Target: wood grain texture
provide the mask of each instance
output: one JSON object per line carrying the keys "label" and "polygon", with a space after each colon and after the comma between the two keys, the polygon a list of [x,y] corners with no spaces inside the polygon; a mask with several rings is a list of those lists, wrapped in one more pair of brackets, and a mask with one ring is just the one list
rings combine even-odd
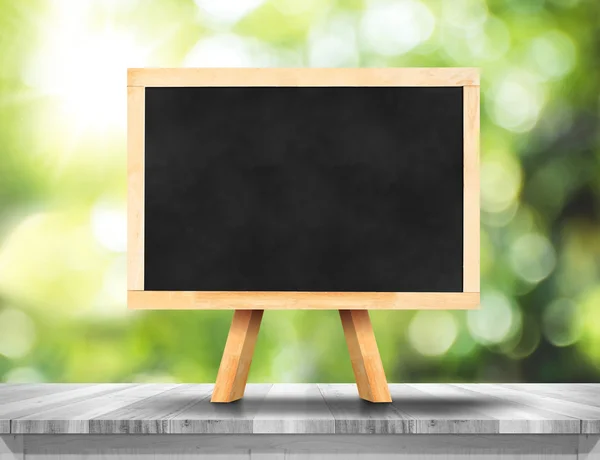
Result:
{"label": "wood grain texture", "polygon": [[374,405],[360,399],[355,385],[341,384],[319,384],[318,387],[323,396],[330,411],[333,415],[335,420],[335,434],[385,434],[416,433],[415,424],[415,419],[394,406],[387,404],[380,404]]}
{"label": "wood grain texture", "polygon": [[598,394],[597,385],[581,384],[503,384],[500,386],[524,392],[570,401],[593,406],[600,407],[600,395]]}
{"label": "wood grain texture", "polygon": [[[299,433],[307,435],[318,430],[325,434],[441,434],[512,435],[539,434],[543,436],[579,434],[600,435],[600,408],[580,401],[569,401],[569,386],[560,386],[563,393],[560,398],[541,396],[527,386],[527,390],[520,390],[521,384],[509,389],[499,385],[389,384],[393,402],[389,404],[372,404],[359,399],[355,384],[311,384],[295,385],[248,384],[243,399],[231,404],[211,404],[209,399],[214,385],[206,384],[103,384],[86,386],[93,391],[87,395],[77,388],[70,399],[43,401],[44,397],[20,400],[18,395],[5,403],[10,405],[8,412],[0,407],[0,419],[11,422],[13,434],[87,434],[103,435],[170,434],[248,434],[256,433],[283,434]],[[600,385],[588,386],[600,397]],[[553,385],[542,385],[541,390],[550,391]]]}
{"label": "wood grain texture", "polygon": [[140,87],[128,88],[128,119],[127,134],[128,156],[127,176],[128,184],[127,235],[127,260],[128,290],[143,290],[144,286],[144,157],[145,89]]}
{"label": "wood grain texture", "polygon": [[413,432],[421,434],[470,434],[474,433],[487,434],[499,434],[499,423],[495,418],[478,411],[479,405],[486,403],[480,399],[472,401],[460,401],[456,402],[452,399],[444,399],[425,392],[411,385],[391,385],[392,406],[414,420]]}
{"label": "wood grain texture", "polygon": [[295,309],[334,310],[385,310],[430,309],[464,310],[478,308],[480,301],[480,293],[419,293],[357,292],[257,292],[199,291],[128,291],[128,308],[133,309],[168,310],[219,310],[223,309],[246,310],[291,310]]}
{"label": "wood grain texture", "polygon": [[531,391],[527,392],[520,389],[513,389],[501,385],[485,384],[460,384],[458,386],[491,396],[502,398],[503,400],[515,402],[536,407],[542,407],[548,410],[562,415],[579,419],[581,423],[581,433],[586,434],[593,434],[600,433],[600,408],[598,407],[580,403],[566,399],[560,399],[553,397],[543,396]]}
{"label": "wood grain texture", "polygon": [[490,397],[473,391],[447,384],[419,384],[410,386],[422,392],[440,399],[440,404],[446,406],[454,404],[466,407],[471,406],[480,414],[497,420],[498,433],[505,434],[518,434],[522,433],[533,434],[571,433],[577,435],[580,431],[580,422],[577,418],[565,416],[558,413],[546,410],[542,407],[532,407],[510,401],[505,401],[495,397]]}
{"label": "wood grain texture", "polygon": [[135,401],[131,401],[112,410],[108,410],[89,421],[89,432],[95,434],[161,434],[170,432],[170,420],[182,412],[199,403],[208,401],[214,386],[209,384],[193,385],[171,385],[166,386],[154,385],[155,390],[153,394],[149,394]]}
{"label": "wood grain texture", "polygon": [[[12,421],[12,426],[11,431],[18,434],[20,425],[19,419],[37,415],[57,409],[62,409],[70,407],[80,402],[84,402],[99,396],[107,395],[136,386],[129,384],[119,384],[87,385],[83,386],[66,384],[61,386],[64,391],[56,391],[46,394],[42,394],[35,397],[26,397],[15,395],[13,400],[0,404],[0,419],[7,421]],[[59,385],[53,384],[55,390]],[[43,385],[37,385],[38,388],[43,388]],[[28,421],[25,425],[29,426]]]}
{"label": "wood grain texture", "polygon": [[[523,384],[517,385],[503,384],[504,387],[548,397],[555,398],[561,400],[600,408],[600,396],[597,392],[597,385],[583,384]],[[600,432],[600,421],[593,413],[590,419],[581,420],[582,433],[596,433]]]}
{"label": "wood grain texture", "polygon": [[243,397],[256,342],[264,310],[236,310],[233,315],[232,322],[218,372],[214,390],[212,395],[211,402],[216,403],[223,403],[235,401]]}
{"label": "wood grain texture", "polygon": [[393,68],[371,69],[366,68],[344,69],[325,68],[321,69],[295,68],[290,69],[260,68],[230,69],[224,68],[128,68],[128,87],[162,87],[175,86],[179,87],[196,86],[454,86],[479,85],[479,70],[475,68]]}
{"label": "wood grain texture", "polygon": [[413,435],[390,436],[386,435],[355,436],[351,435],[325,435],[175,435],[165,436],[157,435],[59,436],[37,435],[25,436],[24,443],[26,456],[37,459],[70,460],[76,458],[129,459],[133,458],[180,459],[194,458],[211,459],[282,459],[362,459],[366,460],[395,459],[425,460],[448,458],[455,460],[495,459],[512,460],[520,459],[535,460],[577,460],[580,435],[505,435],[501,436],[437,435],[433,436]]}
{"label": "wood grain texture", "polygon": [[17,400],[23,401],[29,399],[62,392],[72,391],[78,388],[91,386],[88,384],[64,384],[48,383],[43,385],[37,384],[0,384],[0,409],[3,404],[13,402]]}
{"label": "wood grain texture", "polygon": [[385,374],[368,311],[364,310],[357,311],[349,310],[339,310],[341,319],[360,398],[373,402],[381,403],[392,402]]}
{"label": "wood grain texture", "polygon": [[178,433],[225,434],[233,433],[246,434],[253,433],[254,420],[257,412],[263,407],[265,399],[273,384],[253,384],[246,389],[244,398],[231,404],[212,404],[207,401],[201,401],[169,419],[169,433]]}
{"label": "wood grain texture", "polygon": [[480,135],[480,86],[464,86],[463,91],[464,104],[463,111],[464,121],[463,125],[464,135],[464,199],[463,254],[463,291],[468,292],[480,292],[480,174],[479,163]]}
{"label": "wood grain texture", "polygon": [[88,387],[91,385],[63,384],[47,384],[43,385],[35,384],[4,384],[0,386],[0,433],[10,433],[10,418],[16,415],[10,413],[11,409],[23,409],[29,407],[34,399],[43,397],[43,401],[47,403],[53,399],[55,394],[59,393],[63,393],[67,400],[73,398],[72,391],[84,387]]}
{"label": "wood grain texture", "polygon": [[[41,409],[33,409],[29,415],[17,417],[12,420],[11,433],[52,433],[56,434],[76,432],[81,433],[90,433],[90,420],[91,420],[105,413],[150,397],[176,385],[172,384],[147,384],[129,385],[119,384],[120,388],[114,388],[108,391],[78,397],[59,405],[54,405]],[[96,385],[100,388],[108,388],[110,385]]]}
{"label": "wood grain texture", "polygon": [[290,433],[315,434],[335,433],[335,420],[327,405],[323,396],[316,385],[292,384],[273,385],[253,420],[253,433],[273,433],[286,434]]}

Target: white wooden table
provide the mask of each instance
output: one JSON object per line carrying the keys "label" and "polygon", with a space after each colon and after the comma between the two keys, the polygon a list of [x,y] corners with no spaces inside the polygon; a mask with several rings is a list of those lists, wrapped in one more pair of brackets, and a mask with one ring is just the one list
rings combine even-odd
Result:
{"label": "white wooden table", "polygon": [[392,404],[372,404],[360,399],[354,384],[250,384],[242,400],[228,404],[210,403],[213,385],[163,384],[0,384],[0,459],[47,458],[121,458],[135,456],[158,458],[245,458],[249,459],[318,458],[412,458],[481,458],[600,459],[600,384],[517,384],[513,385],[471,384],[391,384]]}

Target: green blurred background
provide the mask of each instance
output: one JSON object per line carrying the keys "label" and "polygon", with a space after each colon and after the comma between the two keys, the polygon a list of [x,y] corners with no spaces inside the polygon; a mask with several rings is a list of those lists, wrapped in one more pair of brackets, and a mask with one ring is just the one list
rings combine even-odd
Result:
{"label": "green blurred background", "polygon": [[[523,381],[527,382],[600,381],[600,3],[596,0],[351,0],[163,0],[68,0],[62,1],[0,0],[0,382],[94,382],[147,381],[214,382],[232,313],[227,311],[127,311],[126,299],[126,68],[147,66],[268,67],[330,67],[465,66],[482,68],[481,202],[482,210],[482,309],[478,311],[379,311],[371,314],[389,382]],[[338,314],[334,311],[270,311],[265,314],[250,375],[251,382],[351,382],[353,376]]]}

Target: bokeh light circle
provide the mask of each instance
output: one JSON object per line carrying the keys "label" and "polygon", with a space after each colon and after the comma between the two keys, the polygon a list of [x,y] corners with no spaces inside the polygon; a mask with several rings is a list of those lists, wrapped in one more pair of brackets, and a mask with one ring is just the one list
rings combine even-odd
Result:
{"label": "bokeh light circle", "polygon": [[375,52],[382,55],[389,56],[404,54],[428,39],[433,33],[435,26],[435,18],[427,6],[416,0],[404,0],[394,1],[376,0],[370,2],[364,14],[361,25],[361,35],[366,45]]}
{"label": "bokeh light circle", "polygon": [[488,291],[481,294],[481,310],[470,310],[467,314],[467,326],[473,338],[482,345],[492,345],[500,343],[509,338],[514,331],[513,326],[516,320],[515,316],[516,312],[514,307],[503,293],[495,291]]}
{"label": "bokeh light circle", "polygon": [[33,322],[26,313],[20,310],[12,308],[8,308],[0,311],[0,354],[12,359],[19,359],[24,357],[31,351],[36,339],[36,330]]}
{"label": "bokeh light circle", "polygon": [[522,179],[520,168],[508,157],[504,156],[488,160],[482,162],[481,169],[481,206],[485,211],[495,213],[502,212],[512,205],[520,192]]}
{"label": "bokeh light circle", "polygon": [[499,126],[513,132],[520,133],[529,131],[535,126],[545,103],[545,93],[543,88],[539,83],[537,76],[527,71],[514,69],[504,75],[498,76],[489,92],[490,100],[490,115],[493,121]]}
{"label": "bokeh light circle", "polygon": [[576,50],[571,38],[561,31],[557,30],[551,30],[545,32],[533,40],[531,44],[530,54],[532,62],[537,73],[541,75],[546,79],[553,80],[561,78],[568,74],[574,67],[576,60]]}
{"label": "bokeh light circle", "polygon": [[442,355],[448,351],[456,339],[458,332],[457,322],[452,314],[446,311],[419,311],[413,316],[408,329],[408,336],[410,344],[416,351],[425,356],[437,356]]}
{"label": "bokeh light circle", "polygon": [[554,249],[550,242],[544,235],[537,233],[529,233],[521,236],[516,239],[511,246],[509,256],[509,260],[514,273],[523,280],[530,283],[537,283],[548,277],[550,273],[554,270],[556,263],[556,257]]}
{"label": "bokeh light circle", "polygon": [[547,305],[543,313],[542,322],[543,333],[546,339],[555,346],[562,347],[568,346],[573,344],[579,340],[583,331],[583,325],[580,313],[576,304],[570,300],[565,298],[559,298]]}

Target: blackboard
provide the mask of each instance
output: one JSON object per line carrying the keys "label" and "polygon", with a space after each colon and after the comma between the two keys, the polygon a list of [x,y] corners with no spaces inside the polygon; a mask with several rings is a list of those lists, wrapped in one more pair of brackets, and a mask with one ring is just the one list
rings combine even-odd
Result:
{"label": "blackboard", "polygon": [[212,87],[149,87],[145,89],[144,180],[144,290],[161,291],[463,292],[463,88],[459,86],[434,87],[365,86],[327,87]]}

